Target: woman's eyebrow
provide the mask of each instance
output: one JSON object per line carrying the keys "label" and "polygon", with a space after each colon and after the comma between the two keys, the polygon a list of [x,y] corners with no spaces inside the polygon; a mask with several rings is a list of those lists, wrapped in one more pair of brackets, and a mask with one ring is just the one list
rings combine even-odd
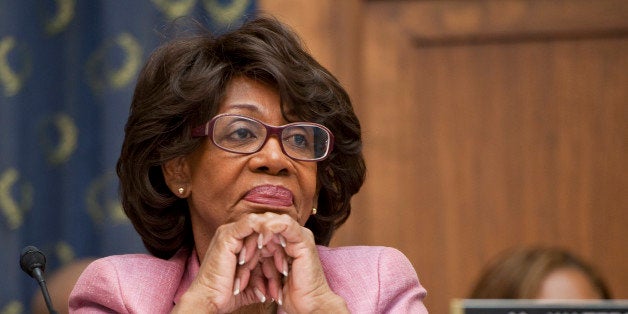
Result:
{"label": "woman's eyebrow", "polygon": [[259,104],[249,103],[233,103],[229,104],[225,104],[225,107],[231,109],[236,109],[244,111],[255,112],[259,112],[260,110],[260,106]]}

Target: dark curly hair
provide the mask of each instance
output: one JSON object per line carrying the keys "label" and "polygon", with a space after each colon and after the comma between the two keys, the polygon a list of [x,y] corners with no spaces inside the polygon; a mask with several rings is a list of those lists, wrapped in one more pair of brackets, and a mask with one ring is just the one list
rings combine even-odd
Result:
{"label": "dark curly hair", "polygon": [[335,77],[323,67],[305,50],[296,34],[287,26],[270,16],[259,16],[247,21],[237,29],[216,36],[197,24],[184,36],[178,35],[161,46],[152,53],[138,78],[125,131],[125,136],[117,166],[123,208],[151,254],[166,260],[182,247],[192,247],[194,243],[187,201],[174,195],[166,185],[161,167],[168,160],[188,154],[198,148],[204,139],[191,138],[191,129],[206,122],[216,114],[228,84],[234,77],[247,77],[273,86],[279,92],[283,114],[289,111],[298,120],[320,123],[331,130],[335,138],[334,149],[327,159],[317,163],[317,183],[320,188],[317,215],[312,215],[304,225],[313,232],[317,244],[328,245],[335,230],[350,216],[352,196],[358,192],[364,181],[366,169],[362,153],[361,128],[348,95]]}

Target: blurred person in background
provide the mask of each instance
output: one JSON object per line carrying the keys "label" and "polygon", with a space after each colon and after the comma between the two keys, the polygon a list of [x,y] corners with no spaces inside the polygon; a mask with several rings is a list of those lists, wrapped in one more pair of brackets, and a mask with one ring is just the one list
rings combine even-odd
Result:
{"label": "blurred person in background", "polygon": [[494,259],[484,268],[474,286],[469,297],[473,299],[611,299],[611,294],[606,283],[593,267],[583,259],[565,249],[554,247],[520,247],[504,251]]}

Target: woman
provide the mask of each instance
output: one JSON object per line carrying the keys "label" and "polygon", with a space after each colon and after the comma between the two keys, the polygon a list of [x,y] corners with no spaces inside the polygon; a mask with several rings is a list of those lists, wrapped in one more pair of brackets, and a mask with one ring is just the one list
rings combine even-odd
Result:
{"label": "woman", "polygon": [[214,38],[206,33],[171,41],[153,53],[138,79],[117,171],[121,181],[121,196],[124,209],[152,255],[127,255],[104,258],[91,264],[82,275],[72,293],[69,306],[73,312],[206,313],[242,312],[335,313],[427,312],[422,302],[426,293],[407,258],[397,250],[380,247],[327,248],[334,231],[349,217],[351,207],[350,199],[361,187],[365,174],[359,123],[347,94],[335,78],[304,51],[294,33],[273,18],[259,17],[230,32]]}
{"label": "woman", "polygon": [[584,261],[566,250],[552,247],[522,247],[505,251],[486,267],[472,291],[470,297],[476,299],[611,299],[609,290],[600,276],[595,272],[593,268]]}

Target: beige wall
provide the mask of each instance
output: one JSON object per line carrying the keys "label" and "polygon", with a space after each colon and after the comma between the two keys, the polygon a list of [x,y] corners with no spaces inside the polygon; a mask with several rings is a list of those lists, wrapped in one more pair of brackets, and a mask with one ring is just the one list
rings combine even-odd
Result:
{"label": "beige wall", "polygon": [[470,0],[460,1],[262,0],[260,7],[295,27],[315,57],[339,77],[351,94],[363,125],[368,173],[367,182],[354,201],[354,211],[347,224],[339,230],[333,245],[384,245],[398,247],[410,258],[429,293],[426,303],[432,313],[446,313],[450,298],[465,297],[485,261],[504,249],[519,244],[561,245],[592,261],[608,280],[615,297],[628,299],[628,166],[628,2],[605,0],[534,1],[530,0],[488,1]]}

